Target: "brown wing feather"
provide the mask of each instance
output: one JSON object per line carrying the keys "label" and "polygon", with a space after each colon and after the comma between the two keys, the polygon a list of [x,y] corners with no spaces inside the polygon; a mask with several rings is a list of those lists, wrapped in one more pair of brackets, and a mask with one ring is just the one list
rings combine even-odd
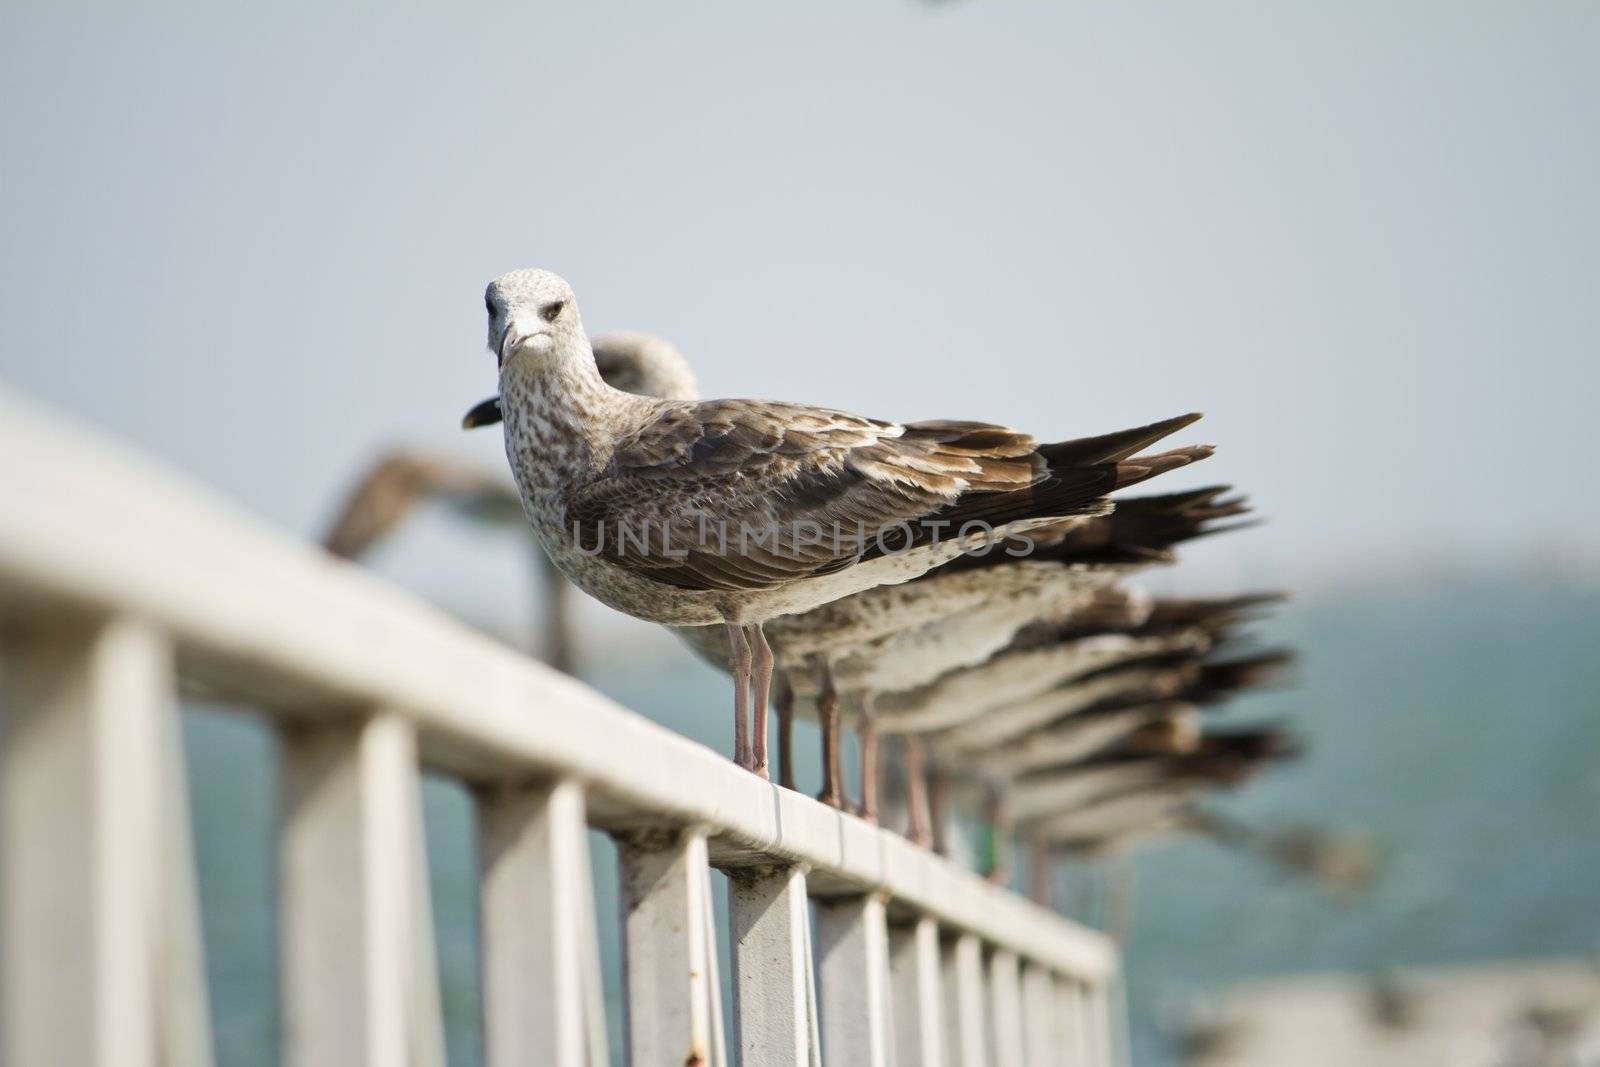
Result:
{"label": "brown wing feather", "polygon": [[[711,401],[676,404],[618,444],[602,476],[566,493],[566,519],[587,549],[662,583],[693,589],[755,590],[834,572],[876,553],[878,532],[905,525],[919,531],[924,520],[989,516],[999,522],[1021,517],[1080,514],[1099,508],[1101,497],[1126,477],[1109,458],[1125,444],[1122,434],[1070,457],[1092,454],[1097,461],[1078,469],[1052,463],[1029,434],[979,422],[937,421],[900,425],[823,409],[760,401]],[[1152,428],[1132,432],[1142,443]]]}

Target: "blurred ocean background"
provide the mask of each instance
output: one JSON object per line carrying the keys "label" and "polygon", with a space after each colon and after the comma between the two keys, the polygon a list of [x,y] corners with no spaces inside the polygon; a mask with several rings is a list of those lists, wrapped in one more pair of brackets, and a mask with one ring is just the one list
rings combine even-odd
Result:
{"label": "blurred ocean background", "polygon": [[[1184,441],[1215,440],[1217,457],[1150,490],[1234,483],[1271,524],[1193,546],[1157,588],[1199,595],[1285,587],[1297,597],[1262,634],[1303,652],[1298,684],[1226,712],[1287,718],[1309,737],[1309,757],[1227,800],[1226,810],[1267,824],[1320,823],[1370,835],[1383,866],[1367,895],[1339,900],[1205,841],[1166,845],[1137,859],[1129,963],[1140,1067],[1163,1062],[1158,1025],[1224,981],[1264,974],[1593,952],[1600,928],[1600,501],[1592,472],[1600,326],[1600,5],[1582,0],[1129,4],[819,0],[790,5],[501,2],[445,6],[40,3],[0,8],[0,382],[147,452],[276,527],[315,539],[349,480],[389,442],[505,467],[498,434],[461,435],[459,415],[495,388],[494,360],[483,351],[482,286],[506,269],[543,265],[572,281],[588,328],[655,331],[682,347],[708,396],[771,396],[895,419],[984,418],[1056,438],[1104,432],[1199,408],[1208,416]],[[211,969],[224,1067],[270,1062],[277,1037],[269,833],[275,801],[271,738],[240,713],[196,710],[187,719]],[[429,513],[373,559],[379,572],[488,630],[525,645],[535,613],[526,537],[478,538]],[[726,732],[727,684],[649,629],[585,609],[588,679],[635,709],[720,748]],[[469,806],[459,787],[430,781],[426,809],[453,1062],[477,1064]],[[1088,869],[1063,882],[1068,906],[1105,872]]]}
{"label": "blurred ocean background", "polygon": [[[1312,742],[1307,759],[1247,786],[1218,805],[1239,817],[1270,825],[1300,821],[1370,834],[1379,854],[1379,876],[1364,894],[1340,898],[1206,841],[1186,839],[1138,854],[1128,964],[1136,1064],[1175,1063],[1164,1027],[1231,981],[1268,975],[1334,970],[1372,977],[1402,966],[1600,954],[1600,832],[1600,587],[1543,574],[1322,592],[1299,599],[1267,631],[1306,650],[1296,685],[1242,701],[1220,713],[1231,718],[1284,718]],[[278,1033],[270,839],[275,793],[271,738],[247,717],[207,710],[187,717],[205,924],[218,1039],[223,1067],[266,1067],[273,1059]],[[473,832],[468,797],[456,784],[428,781],[425,810],[451,1064],[481,1064],[476,971]],[[608,672],[589,680],[621,701],[708,745],[724,744],[725,680],[688,659],[655,650],[641,670]],[[601,906],[610,999],[617,1005],[615,894]],[[615,860],[606,839],[594,834],[597,885],[611,893]],[[1064,893],[1098,873],[1084,869],[1062,879]],[[813,756],[814,730],[800,732],[802,757]],[[802,786],[815,779],[815,758],[801,760]]]}

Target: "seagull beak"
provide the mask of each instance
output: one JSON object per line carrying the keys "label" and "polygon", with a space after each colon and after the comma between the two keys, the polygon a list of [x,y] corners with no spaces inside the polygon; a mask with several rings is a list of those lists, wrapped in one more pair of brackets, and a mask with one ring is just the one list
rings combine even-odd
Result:
{"label": "seagull beak", "polygon": [[497,355],[497,365],[503,367],[506,361],[522,347],[529,342],[542,337],[548,341],[550,335],[548,330],[540,328],[529,329],[516,319],[512,319],[507,324]]}
{"label": "seagull beak", "polygon": [[501,422],[502,416],[499,397],[495,396],[484,400],[475,405],[467,412],[462,421],[462,429],[469,430],[494,425]]}

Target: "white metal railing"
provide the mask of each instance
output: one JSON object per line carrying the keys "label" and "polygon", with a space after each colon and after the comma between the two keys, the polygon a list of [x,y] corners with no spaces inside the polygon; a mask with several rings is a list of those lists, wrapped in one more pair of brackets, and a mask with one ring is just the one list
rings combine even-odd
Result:
{"label": "white metal railing", "polygon": [[766,782],[358,570],[253,522],[146,461],[0,392],[0,1032],[5,1067],[208,1065],[210,1037],[177,713],[179,688],[260,709],[284,738],[279,893],[285,1060],[299,1067],[404,1067],[444,1062],[417,781],[422,765],[463,779],[478,803],[485,1049],[491,1066],[608,1063],[586,828],[602,828],[619,842],[627,1039],[633,1065],[727,1064],[710,900],[710,867],[730,875],[735,1041],[742,1064],[1108,1065],[1126,1061],[1117,955],[1110,942],[872,825]]}

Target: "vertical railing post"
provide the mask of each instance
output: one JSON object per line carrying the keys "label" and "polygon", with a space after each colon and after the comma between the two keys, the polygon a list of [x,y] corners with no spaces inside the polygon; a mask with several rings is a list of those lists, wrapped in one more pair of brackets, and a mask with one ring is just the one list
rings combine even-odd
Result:
{"label": "vertical railing post", "polygon": [[990,994],[993,1047],[993,1058],[996,1065],[1024,1064],[1023,1028],[1020,993],[1019,960],[1015,952],[1008,949],[997,949],[992,953],[989,963]]}
{"label": "vertical railing post", "polygon": [[1055,986],[1055,1043],[1062,1050],[1059,1059],[1064,1067],[1085,1067],[1090,1063],[1087,1040],[1086,1009],[1081,982],[1071,978],[1058,977]]}
{"label": "vertical railing post", "polygon": [[730,871],[730,914],[734,983],[734,1026],[742,1064],[806,1067],[819,1063],[818,1037],[809,916],[804,868],[785,866]]}
{"label": "vertical railing post", "polygon": [[1112,1034],[1111,1003],[1106,986],[1103,981],[1086,984],[1082,995],[1086,1061],[1096,1067],[1113,1067],[1116,1061]]}
{"label": "vertical railing post", "polygon": [[182,760],[169,641],[150,627],[132,620],[55,619],[6,634],[0,686],[0,945],[0,1061],[13,1065],[80,1064],[90,1067],[153,1067],[158,1064],[208,1064],[212,1056]]}
{"label": "vertical railing post", "polygon": [[976,934],[962,933],[943,946],[943,985],[945,1000],[946,1041],[945,1048],[947,1061],[951,1067],[986,1067],[988,1060],[987,1022],[989,1013],[982,944]]}
{"label": "vertical railing post", "polygon": [[499,787],[478,794],[482,917],[482,949],[486,1062],[491,1067],[538,1064],[554,1067],[605,1067],[608,1061],[583,790],[575,781],[552,785]]}
{"label": "vertical railing post", "polygon": [[290,1067],[438,1067],[444,1056],[421,824],[419,779],[414,735],[410,725],[393,713],[379,713],[360,721],[284,731],[282,750],[283,808],[280,834],[285,1046]]}
{"label": "vertical railing post", "polygon": [[1023,968],[1021,984],[1022,998],[1023,1035],[1026,1067],[1053,1067],[1059,1057],[1060,1047],[1055,1043],[1054,1014],[1056,1009],[1054,980],[1050,972],[1039,964],[1028,961]]}
{"label": "vertical railing post", "polygon": [[881,895],[865,895],[819,900],[817,908],[819,954],[819,992],[823,1054],[828,1067],[887,1067],[890,1063],[891,1012],[888,985],[888,955],[885,904]]}
{"label": "vertical railing post", "polygon": [[924,916],[909,924],[891,926],[889,931],[894,1035],[894,1067],[945,1067],[943,997],[938,928],[933,918]]}
{"label": "vertical railing post", "polygon": [[633,1065],[672,1064],[726,1066],[727,1060],[721,1025],[715,941],[711,924],[710,871],[705,832],[697,828],[667,833],[651,833],[618,842],[624,940],[623,959],[627,1027]]}

